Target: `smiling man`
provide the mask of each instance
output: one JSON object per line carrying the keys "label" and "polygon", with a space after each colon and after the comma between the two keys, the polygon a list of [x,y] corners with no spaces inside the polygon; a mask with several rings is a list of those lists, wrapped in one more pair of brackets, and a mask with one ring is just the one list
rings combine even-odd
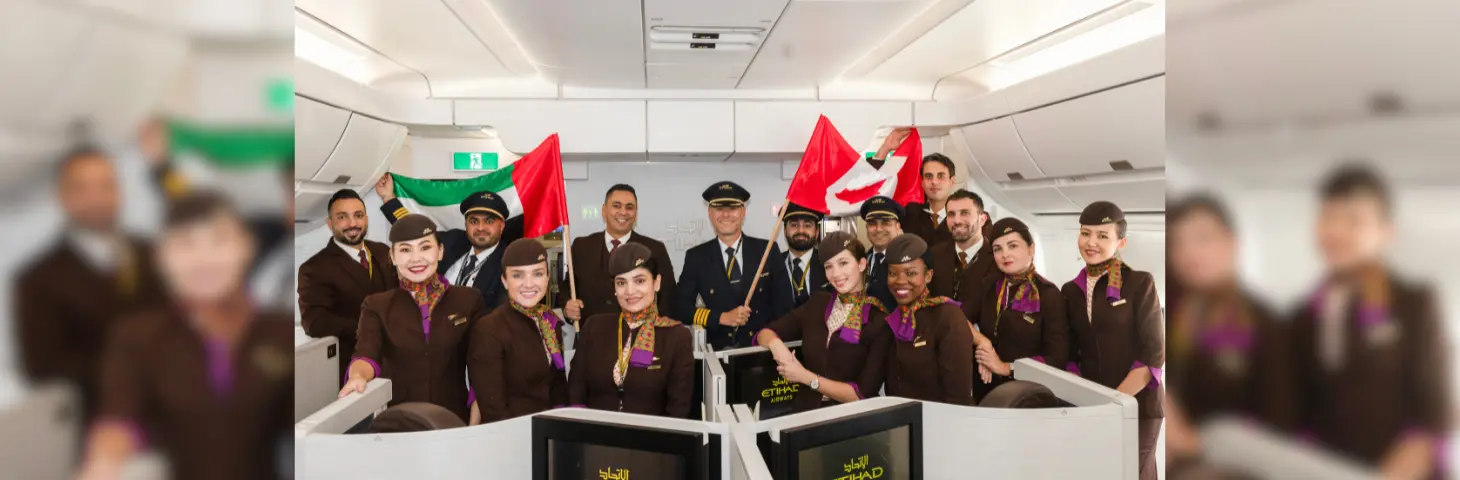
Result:
{"label": "smiling man", "polygon": [[925,198],[924,203],[911,203],[906,206],[906,214],[903,220],[903,228],[906,232],[919,236],[930,245],[936,245],[953,239],[949,228],[947,203],[954,190],[955,163],[948,157],[939,153],[934,153],[924,157],[921,169],[921,185]]}
{"label": "smiling man", "polygon": [[[328,215],[327,224],[332,236],[323,249],[299,266],[298,295],[302,325],[307,335],[316,338],[335,336],[339,342],[340,358],[352,358],[362,303],[367,296],[396,287],[398,282],[396,272],[390,260],[389,246],[365,239],[369,221],[364,204],[357,192],[344,188],[335,193],[327,205]],[[348,362],[340,362],[340,378],[343,383]]]}
{"label": "smiling man", "polygon": [[605,230],[574,239],[571,247],[577,286],[578,300],[569,300],[570,286],[566,277],[561,279],[557,305],[563,307],[565,317],[574,322],[601,313],[619,313],[620,308],[614,294],[613,277],[608,270],[610,254],[626,243],[636,243],[647,247],[662,276],[662,284],[657,296],[657,311],[673,312],[673,298],[675,290],[673,267],[664,244],[633,230],[636,224],[639,202],[635,189],[631,185],[617,184],[608,189],[601,209]]}
{"label": "smiling man", "polygon": [[867,226],[867,236],[872,248],[868,251],[868,261],[866,285],[867,294],[877,298],[885,305],[896,305],[892,295],[888,288],[888,274],[886,250],[893,239],[903,234],[900,222],[904,212],[903,207],[888,197],[878,196],[865,201],[861,208],[861,214]]}
{"label": "smiling man", "polygon": [[[751,194],[735,182],[723,181],[712,185],[701,194],[708,207],[708,216],[716,237],[686,251],[683,270],[677,289],[675,319],[689,324],[704,326],[710,344],[718,350],[750,346],[754,334],[772,320],[769,294],[771,284],[769,271],[761,272],[761,281],[755,282],[753,277],[765,250],[770,248],[770,258],[779,258],[779,249],[775,243],[743,234],[746,206]],[[749,309],[744,304],[753,282],[756,286]],[[702,300],[704,307],[697,307],[696,299]]]}
{"label": "smiling man", "polygon": [[[508,228],[507,220],[509,211],[505,200],[498,194],[488,191],[480,191],[472,194],[460,203],[460,210],[465,219],[465,229],[440,230],[436,233],[444,251],[444,257],[437,267],[451,285],[475,287],[481,294],[489,311],[504,303],[506,296],[500,281],[502,270],[502,246],[516,239],[521,232]],[[392,223],[410,213],[394,194],[394,179],[387,173],[376,186],[376,192],[384,202],[381,210]]]}
{"label": "smiling man", "polygon": [[788,250],[767,263],[766,269],[770,271],[773,283],[772,298],[774,317],[778,318],[807,302],[814,291],[834,291],[826,279],[823,262],[816,248],[821,238],[820,226],[823,216],[820,212],[791,203],[783,219],[783,229]]}
{"label": "smiling man", "polygon": [[946,202],[947,222],[953,240],[932,246],[932,257],[935,274],[930,287],[932,294],[938,296],[946,296],[960,302],[966,316],[971,319],[978,318],[983,296],[988,288],[987,277],[996,271],[991,250],[991,242],[986,242],[983,233],[984,206],[981,197],[971,191],[960,189],[951,194]]}

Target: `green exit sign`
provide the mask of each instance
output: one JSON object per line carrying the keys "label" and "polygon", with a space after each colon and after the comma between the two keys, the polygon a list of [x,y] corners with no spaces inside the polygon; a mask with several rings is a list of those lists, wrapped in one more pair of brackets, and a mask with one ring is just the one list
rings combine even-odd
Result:
{"label": "green exit sign", "polygon": [[495,171],[498,167],[499,154],[492,152],[455,152],[453,155],[453,169],[459,171]]}

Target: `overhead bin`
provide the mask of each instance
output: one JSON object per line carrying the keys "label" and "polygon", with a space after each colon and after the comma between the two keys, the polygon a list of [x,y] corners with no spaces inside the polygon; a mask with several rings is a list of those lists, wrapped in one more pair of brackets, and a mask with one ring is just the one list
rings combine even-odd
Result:
{"label": "overhead bin", "polygon": [[855,148],[860,148],[879,128],[890,125],[910,125],[913,119],[911,102],[802,102],[742,101],[735,103],[735,152],[741,153],[803,152],[819,115],[826,115],[841,134]]}
{"label": "overhead bin", "polygon": [[1082,185],[1070,185],[1058,187],[1059,191],[1081,208],[1093,202],[1103,200],[1115,203],[1127,211],[1165,211],[1165,178],[1156,178],[1148,180],[1128,182]]}
{"label": "overhead bin", "polygon": [[974,159],[993,181],[1002,181],[1041,178],[1045,176],[1025,149],[1023,144],[1011,118],[1006,117],[963,127],[962,130]]}
{"label": "overhead bin", "polygon": [[1075,204],[1054,188],[1045,187],[1041,188],[1015,189],[1005,189],[1000,192],[1008,198],[1012,204],[1022,209],[1036,213],[1077,212],[1085,206]]}
{"label": "overhead bin", "polygon": [[455,124],[489,126],[494,127],[506,148],[514,152],[526,153],[537,147],[545,138],[554,133],[560,134],[560,147],[563,154],[617,154],[646,152],[646,106],[643,100],[582,100],[578,101],[526,100],[458,100],[455,109]]}
{"label": "overhead bin", "polygon": [[351,114],[349,121],[339,142],[324,165],[312,179],[317,182],[335,183],[345,186],[355,187],[367,185],[374,181],[375,172],[381,168],[403,139],[405,135],[405,126],[382,122],[359,114]]}
{"label": "overhead bin", "polygon": [[1161,168],[1165,162],[1165,87],[1164,76],[1059,103],[1013,116],[1013,122],[1029,154],[1048,177],[1059,177],[1116,171],[1111,162],[1127,161],[1133,169]]}
{"label": "overhead bin", "polygon": [[647,106],[649,161],[724,161],[735,148],[734,101],[649,101]]}
{"label": "overhead bin", "polygon": [[312,180],[321,169],[342,138],[351,116],[351,112],[320,103],[303,97],[296,96],[295,101],[295,178],[299,180]]}

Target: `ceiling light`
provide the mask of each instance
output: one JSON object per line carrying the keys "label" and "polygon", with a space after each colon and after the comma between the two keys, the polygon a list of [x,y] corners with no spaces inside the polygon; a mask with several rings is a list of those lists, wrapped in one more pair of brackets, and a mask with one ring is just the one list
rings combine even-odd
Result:
{"label": "ceiling light", "polygon": [[1075,25],[1056,34],[1047,36],[1004,54],[989,63],[991,67],[1013,71],[1024,80],[1076,64],[1164,33],[1165,23],[1165,3],[1149,4],[1142,2],[1132,2],[1112,9],[1097,17]]}
{"label": "ceiling light", "polygon": [[365,57],[317,36],[303,28],[296,26],[295,31],[295,56],[359,83],[367,83],[370,79]]}
{"label": "ceiling light", "polygon": [[753,45],[749,43],[678,43],[650,42],[650,48],[654,50],[705,50],[728,51],[747,51],[752,49]]}

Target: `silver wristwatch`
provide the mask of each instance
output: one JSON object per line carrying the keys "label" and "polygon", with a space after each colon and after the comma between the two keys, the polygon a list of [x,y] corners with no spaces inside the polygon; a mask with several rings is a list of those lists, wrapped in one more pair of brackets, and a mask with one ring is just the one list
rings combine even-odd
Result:
{"label": "silver wristwatch", "polygon": [[819,376],[815,376],[813,380],[809,385],[813,390],[819,390]]}

